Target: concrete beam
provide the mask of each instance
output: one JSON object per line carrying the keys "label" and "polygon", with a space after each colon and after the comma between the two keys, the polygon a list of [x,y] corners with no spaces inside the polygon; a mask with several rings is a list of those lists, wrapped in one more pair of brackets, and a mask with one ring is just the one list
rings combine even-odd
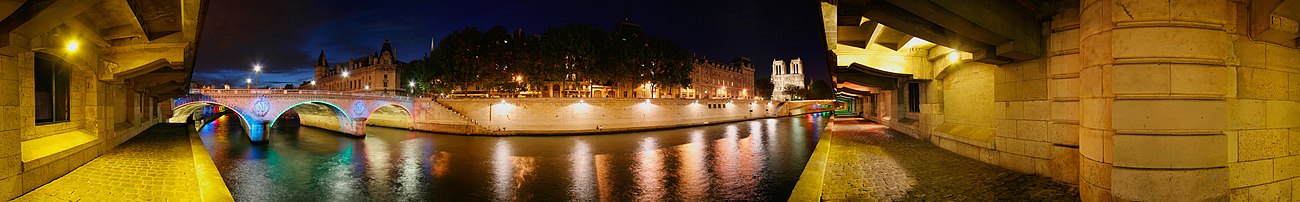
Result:
{"label": "concrete beam", "polygon": [[[1037,19],[1037,9],[1026,9],[1034,7],[1033,2],[1016,2],[1012,0],[965,1],[961,0],[846,0],[839,3],[846,5],[861,5],[862,9],[861,13],[867,18],[908,34],[941,45],[951,47],[968,52],[979,52],[983,50],[991,50],[987,56],[994,61],[1011,60],[1025,60],[1037,58],[1044,54],[1041,27]],[[857,11],[840,11],[841,18],[846,18]]]}
{"label": "concrete beam", "polygon": [[1300,30],[1297,29],[1297,19],[1300,19],[1300,3],[1294,0],[1289,1],[1283,0],[1252,0],[1248,8],[1250,34],[1253,39],[1261,41],[1293,47],[1297,45],[1296,40],[1300,34]]}
{"label": "concrete beam", "polygon": [[869,21],[858,26],[837,26],[837,30],[838,34],[836,39],[838,44],[841,44],[865,49],[868,44],[875,38],[876,34],[881,27],[878,23],[872,22]]}

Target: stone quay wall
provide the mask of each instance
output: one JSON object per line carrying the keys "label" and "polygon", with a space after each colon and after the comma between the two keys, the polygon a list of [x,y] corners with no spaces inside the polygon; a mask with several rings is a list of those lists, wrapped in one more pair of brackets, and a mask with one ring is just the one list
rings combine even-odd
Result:
{"label": "stone quay wall", "polygon": [[693,99],[590,99],[568,98],[527,98],[523,99],[441,99],[428,104],[416,103],[417,107],[429,107],[418,115],[412,128],[417,130],[478,135],[545,135],[620,132],[669,128],[739,121],[829,111],[834,101],[829,100],[784,102],[767,100]]}

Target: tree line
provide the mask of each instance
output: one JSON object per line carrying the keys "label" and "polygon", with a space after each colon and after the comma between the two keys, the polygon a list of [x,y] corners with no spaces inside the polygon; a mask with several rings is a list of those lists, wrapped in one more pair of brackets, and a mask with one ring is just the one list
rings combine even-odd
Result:
{"label": "tree line", "polygon": [[539,35],[532,35],[519,31],[511,32],[500,26],[484,30],[473,27],[467,27],[453,32],[442,38],[436,46],[422,58],[403,64],[401,69],[404,80],[415,82],[414,91],[418,93],[449,93],[452,87],[474,85],[500,92],[512,92],[524,90],[527,85],[538,86],[541,82],[554,81],[591,82],[598,85],[638,85],[650,82],[661,88],[685,87],[691,85],[689,75],[692,70],[692,57],[689,51],[667,40],[646,36],[638,30],[628,31],[622,30],[608,31],[588,25],[568,25],[549,28]]}

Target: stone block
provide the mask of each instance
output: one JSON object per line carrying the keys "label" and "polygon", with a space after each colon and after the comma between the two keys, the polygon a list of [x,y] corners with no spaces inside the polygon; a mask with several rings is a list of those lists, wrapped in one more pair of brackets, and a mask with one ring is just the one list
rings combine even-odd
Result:
{"label": "stone block", "polygon": [[1113,128],[1117,130],[1136,130],[1140,131],[1159,130],[1182,130],[1205,131],[1218,131],[1226,128],[1228,120],[1228,105],[1226,101],[1218,100],[1116,100],[1112,105],[1111,117],[1113,122]]}
{"label": "stone block", "polygon": [[[1065,55],[1053,56],[1048,59],[1049,74],[1054,75],[1061,75],[1078,74],[1082,67],[1079,60],[1080,60],[1079,54],[1067,54]],[[1079,38],[1075,38],[1076,42]]]}
{"label": "stone block", "polygon": [[1030,101],[1024,102],[1023,109],[1023,118],[1030,120],[1049,120],[1051,110],[1049,107],[1051,102],[1047,101],[1038,100],[1040,101]]}
{"label": "stone block", "polygon": [[1157,21],[1166,21],[1170,19],[1170,9],[1169,4],[1170,0],[1114,0],[1114,5],[1111,17],[1115,23],[1134,22]]}
{"label": "stone block", "polygon": [[1292,201],[1291,191],[1293,190],[1291,181],[1281,181],[1257,186],[1233,189],[1231,192],[1231,201]]}
{"label": "stone block", "polygon": [[0,156],[7,156],[18,155],[20,154],[21,136],[21,132],[18,130],[8,130],[4,131],[0,131],[0,150]]}
{"label": "stone block", "polygon": [[1057,101],[1051,103],[1051,113],[1050,120],[1060,122],[1069,122],[1076,123],[1079,119],[1079,102],[1075,101]]}
{"label": "stone block", "polygon": [[1142,95],[1157,94],[1168,94],[1170,91],[1170,68],[1169,64],[1128,64],[1124,65],[1115,65],[1113,69],[1113,89],[1115,94],[1138,94]]}
{"label": "stone block", "polygon": [[1270,128],[1287,128],[1300,127],[1300,102],[1290,101],[1277,101],[1269,100],[1265,102],[1266,108],[1265,127]]}
{"label": "stone block", "polygon": [[1274,174],[1275,178],[1280,179],[1289,179],[1297,177],[1300,177],[1300,156],[1288,156],[1274,159]]}
{"label": "stone block", "polygon": [[1055,144],[1077,146],[1079,145],[1079,128],[1077,124],[1059,123],[1052,123],[1049,127],[1049,142]]}
{"label": "stone block", "polygon": [[1266,106],[1264,100],[1237,99],[1233,99],[1228,101],[1232,109],[1230,112],[1230,128],[1237,129],[1257,129],[1265,127],[1266,113]]}
{"label": "stone block", "polygon": [[1253,68],[1244,68],[1238,68],[1237,89],[1239,98],[1246,99],[1272,99],[1277,100],[1286,98],[1287,83],[1288,77],[1287,73],[1279,71]]}
{"label": "stone block", "polygon": [[1049,89],[1050,97],[1056,100],[1077,100],[1079,96],[1080,89],[1079,88],[1080,83],[1080,79],[1076,78],[1070,78],[1068,79],[1053,79],[1049,81]]}
{"label": "stone block", "polygon": [[1260,160],[1258,161],[1246,161],[1235,163],[1229,165],[1230,174],[1229,185],[1232,188],[1237,188],[1265,184],[1274,180],[1273,173],[1274,173],[1272,160]]}
{"label": "stone block", "polygon": [[1113,165],[1132,168],[1181,169],[1190,169],[1226,166],[1228,153],[1222,145],[1228,136],[1221,135],[1176,136],[1162,135],[1138,135],[1116,134],[1114,138],[1114,158]]}
{"label": "stone block", "polygon": [[1099,66],[1097,67],[1092,67],[1084,68],[1080,73],[1080,99],[1097,98],[1106,96],[1106,92],[1110,92],[1114,89],[1105,89],[1106,85],[1111,85],[1112,75],[1109,75],[1110,67],[1108,66]]}
{"label": "stone block", "polygon": [[1107,161],[1104,157],[1104,151],[1105,147],[1109,147],[1112,145],[1104,145],[1104,141],[1105,131],[1101,130],[1086,128],[1080,128],[1079,134],[1080,152],[1083,156],[1098,161]]}
{"label": "stone block", "polygon": [[1102,98],[1096,99],[1083,99],[1080,103],[1080,119],[1079,124],[1084,127],[1095,128],[1111,128],[1112,124],[1111,119],[1111,107],[1113,100]]}
{"label": "stone block", "polygon": [[1081,158],[1080,165],[1080,179],[1084,181],[1080,184],[1091,184],[1104,189],[1110,189],[1112,177],[1111,175],[1112,165],[1086,158]]}
{"label": "stone block", "polygon": [[1239,156],[1239,161],[1249,161],[1274,158],[1284,156],[1288,154],[1286,150],[1286,145],[1288,130],[1282,129],[1270,129],[1268,130],[1243,130],[1238,132]]}
{"label": "stone block", "polygon": [[1009,120],[999,119],[995,120],[996,130],[995,134],[999,137],[1019,137],[1019,132],[1018,127],[1015,120]]}
{"label": "stone block", "polygon": [[1025,115],[1024,114],[1025,110],[1024,104],[1025,106],[1025,102],[1006,102],[1008,103],[1007,114],[1007,118],[1010,119],[1025,119]]}
{"label": "stone block", "polygon": [[1234,87],[1236,83],[1235,68],[1230,68],[1225,66],[1207,65],[1177,64],[1170,64],[1170,76],[1169,80],[1171,93],[1176,94],[1215,95],[1220,96],[1236,94]]}
{"label": "stone block", "polygon": [[1053,145],[1047,142],[1033,141],[1025,141],[1026,145],[1025,146],[1026,152],[1029,156],[1041,159],[1051,158],[1052,150]]}
{"label": "stone block", "polygon": [[1228,162],[1238,162],[1240,157],[1239,152],[1239,141],[1240,137],[1239,135],[1239,131],[1233,131],[1224,131],[1224,133],[1227,137],[1227,143],[1225,146],[1228,152]]}
{"label": "stone block", "polygon": [[1300,58],[1300,50],[1275,44],[1265,44],[1264,46],[1266,54],[1265,55],[1265,67],[1268,69],[1277,70],[1292,71],[1290,72],[1300,71],[1300,61],[1295,58]]}
{"label": "stone block", "polygon": [[1227,35],[1219,30],[1178,27],[1130,27],[1132,28],[1117,29],[1113,31],[1114,48],[1113,53],[1114,58],[1176,58],[1199,59],[1214,61],[1223,61],[1230,43],[1208,43],[1212,42],[1227,42]]}
{"label": "stone block", "polygon": [[[1110,30],[1114,28],[1112,13],[1114,8],[1111,1],[1093,0],[1085,0],[1080,3],[1080,25],[1081,35],[1085,37],[1098,33]],[[1089,43],[1085,40],[1081,45],[1086,47]]]}
{"label": "stone block", "polygon": [[1049,37],[1049,53],[1059,53],[1064,52],[1075,51],[1079,48],[1079,44],[1080,34],[1078,29],[1070,29],[1066,30],[1052,33]]}
{"label": "stone block", "polygon": [[1223,182],[1228,179],[1228,169],[1220,168],[1164,170],[1156,169],[1133,169],[1116,167],[1112,171],[1113,186],[1111,188],[1112,195],[1119,201],[1221,201],[1226,199],[1228,194],[1228,187]]}
{"label": "stone block", "polygon": [[1050,161],[1050,173],[1048,176],[1056,180],[1072,184],[1079,184],[1079,156],[1078,149],[1074,148],[1055,146],[1053,146]]}
{"label": "stone block", "polygon": [[1048,122],[1046,121],[1023,120],[1017,122],[1019,130],[1019,137],[1022,139],[1046,142],[1048,139]]}
{"label": "stone block", "polygon": [[1235,53],[1235,62],[1230,59],[1227,64],[1232,65],[1237,65],[1245,67],[1258,68],[1264,68],[1266,60],[1266,49],[1264,44],[1252,40],[1248,37],[1240,37],[1233,41],[1233,46]]}
{"label": "stone block", "polygon": [[1300,155],[1300,128],[1293,128],[1288,130],[1289,134],[1287,138],[1288,141],[1287,145],[1288,155]]}
{"label": "stone block", "polygon": [[995,102],[994,105],[994,118],[997,119],[1006,119],[1008,115],[1009,106],[1009,102]]}
{"label": "stone block", "polygon": [[1212,0],[1170,0],[1168,5],[1170,13],[1170,19],[1174,21],[1194,22],[1221,25],[1226,24],[1228,19],[1228,11],[1232,9],[1227,6],[1230,1]]}
{"label": "stone block", "polygon": [[1289,78],[1287,83],[1288,87],[1287,88],[1287,100],[1296,101],[1300,101],[1300,73],[1289,73]]}
{"label": "stone block", "polygon": [[13,176],[15,177],[0,178],[0,199],[4,199],[6,200],[15,198],[23,194],[21,183],[21,177]]}

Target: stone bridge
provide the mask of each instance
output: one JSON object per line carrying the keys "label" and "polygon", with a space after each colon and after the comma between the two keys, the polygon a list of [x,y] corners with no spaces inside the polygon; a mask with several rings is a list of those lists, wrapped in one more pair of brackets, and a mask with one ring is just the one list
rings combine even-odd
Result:
{"label": "stone bridge", "polygon": [[[410,128],[415,118],[421,111],[414,106],[415,101],[411,97],[378,94],[307,90],[236,89],[195,89],[187,96],[175,99],[173,105],[175,115],[168,121],[175,122],[185,122],[192,114],[200,112],[203,107],[212,105],[228,107],[242,120],[249,138],[254,142],[265,142],[267,138],[267,129],[274,126],[279,118],[287,113],[297,116],[302,124],[357,136],[364,136],[366,124],[405,128]],[[372,124],[371,117],[377,118]]]}
{"label": "stone bridge", "polygon": [[280,121],[297,119],[300,124],[356,136],[365,136],[365,126],[370,125],[443,133],[475,135],[546,135],[620,132],[701,125],[831,111],[833,100],[818,100],[786,102],[762,100],[713,99],[628,99],[608,98],[588,100],[578,98],[443,99],[417,98],[391,95],[308,90],[234,89],[195,89],[187,96],[175,99],[173,105],[173,116],[168,122],[182,123],[195,118],[212,106],[228,107],[242,121],[247,135],[252,142],[262,143],[268,140],[269,130]]}

